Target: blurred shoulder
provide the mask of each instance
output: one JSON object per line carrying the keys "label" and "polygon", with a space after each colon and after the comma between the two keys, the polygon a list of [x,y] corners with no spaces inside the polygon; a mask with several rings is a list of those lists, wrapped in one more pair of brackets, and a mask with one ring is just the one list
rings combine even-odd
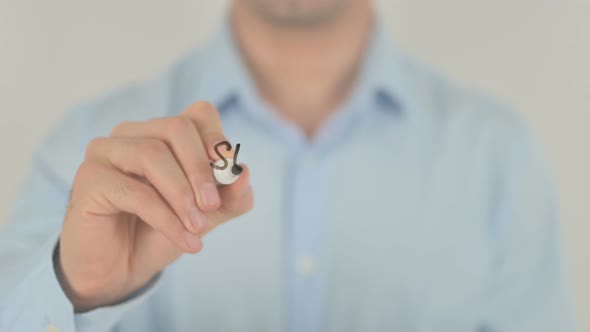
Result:
{"label": "blurred shoulder", "polygon": [[405,76],[411,89],[414,106],[417,112],[422,114],[435,125],[439,126],[441,130],[451,132],[465,139],[480,137],[484,135],[493,135],[496,141],[515,139],[529,130],[526,120],[523,115],[505,102],[478,89],[469,87],[458,81],[453,79],[419,59],[405,55],[401,60],[405,71]]}

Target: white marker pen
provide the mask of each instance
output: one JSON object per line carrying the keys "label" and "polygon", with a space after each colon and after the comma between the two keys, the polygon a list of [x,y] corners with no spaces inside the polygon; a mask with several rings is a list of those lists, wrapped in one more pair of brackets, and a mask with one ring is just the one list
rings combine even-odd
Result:
{"label": "white marker pen", "polygon": [[234,154],[234,158],[227,158],[220,153],[218,149],[221,145],[225,146],[226,150],[229,151],[231,150],[231,144],[226,141],[222,141],[224,142],[217,143],[214,148],[216,153],[221,159],[210,163],[210,164],[213,169],[213,173],[214,177],[218,184],[223,185],[229,185],[233,183],[238,179],[240,174],[243,172],[243,168],[237,163],[237,158],[240,148],[240,144],[238,143],[235,150]]}
{"label": "white marker pen", "polygon": [[[214,177],[218,184],[223,185],[229,185],[233,183],[238,179],[240,174],[243,172],[243,168],[239,165],[234,163],[233,158],[226,158],[228,164],[233,166],[227,166],[223,169],[213,168],[213,173]],[[223,159],[221,159],[212,164],[219,167],[223,167],[225,163]]]}

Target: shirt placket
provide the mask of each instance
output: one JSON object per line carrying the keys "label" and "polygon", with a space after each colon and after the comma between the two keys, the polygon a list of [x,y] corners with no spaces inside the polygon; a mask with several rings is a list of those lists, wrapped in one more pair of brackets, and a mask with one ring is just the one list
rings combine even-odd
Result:
{"label": "shirt placket", "polygon": [[323,215],[325,186],[324,171],[321,158],[315,151],[312,146],[304,145],[295,155],[290,165],[291,169],[290,175],[291,183],[286,199],[285,237],[286,241],[286,267],[288,284],[287,291],[287,309],[290,331],[319,331],[321,323],[320,319],[325,293],[325,270],[326,266],[324,256],[326,243],[325,228]]}

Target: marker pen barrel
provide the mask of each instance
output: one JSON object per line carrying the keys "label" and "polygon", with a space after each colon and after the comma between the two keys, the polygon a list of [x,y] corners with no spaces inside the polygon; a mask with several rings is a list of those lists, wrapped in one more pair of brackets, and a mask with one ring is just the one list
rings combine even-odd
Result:
{"label": "marker pen barrel", "polygon": [[[226,158],[228,165],[225,169],[212,168],[214,177],[218,184],[223,185],[229,185],[235,182],[243,171],[243,168],[239,164],[235,164],[233,158]],[[224,161],[221,159],[214,162],[214,165],[221,167],[224,165]]]}

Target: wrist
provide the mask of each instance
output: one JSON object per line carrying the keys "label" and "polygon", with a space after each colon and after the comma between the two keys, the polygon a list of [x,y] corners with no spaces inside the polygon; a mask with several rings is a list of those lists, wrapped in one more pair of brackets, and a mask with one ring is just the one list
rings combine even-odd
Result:
{"label": "wrist", "polygon": [[90,281],[73,283],[66,274],[61,263],[60,245],[59,240],[53,252],[53,268],[57,279],[63,291],[73,306],[76,313],[85,312],[101,307],[115,305],[121,303],[134,296],[142,290],[155,282],[160,273],[158,272],[152,274],[141,278],[130,278],[121,284],[117,285],[106,282],[94,282]]}

